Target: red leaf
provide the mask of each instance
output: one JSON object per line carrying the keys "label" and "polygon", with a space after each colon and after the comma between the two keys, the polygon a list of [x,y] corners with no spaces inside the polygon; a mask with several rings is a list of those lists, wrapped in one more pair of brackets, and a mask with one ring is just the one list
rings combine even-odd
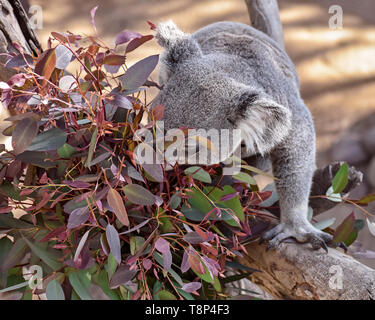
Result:
{"label": "red leaf", "polygon": [[74,188],[80,188],[78,189],[84,188],[88,188],[92,185],[90,183],[79,181],[70,181],[64,180],[63,183]]}
{"label": "red leaf", "polygon": [[108,55],[103,58],[103,64],[107,65],[116,66],[120,66],[124,64],[125,62],[125,56],[121,55],[111,54],[112,55]]}
{"label": "red leaf", "polygon": [[205,270],[199,258],[196,254],[189,254],[188,257],[188,262],[190,266],[196,273],[201,274],[205,274]]}
{"label": "red leaf", "polygon": [[150,164],[145,163],[143,164],[142,165],[143,169],[147,172],[148,175],[157,182],[163,182],[164,180],[164,173],[161,165],[156,163]]}
{"label": "red leaf", "polygon": [[90,213],[89,208],[87,207],[82,207],[84,208],[79,208],[75,209],[70,213],[67,226],[68,229],[72,229],[77,227],[84,223],[88,220]]}
{"label": "red leaf", "polygon": [[121,196],[115,189],[111,188],[110,188],[107,195],[107,200],[109,205],[113,210],[116,216],[123,225],[128,226],[129,226],[129,221],[126,209],[123,200]]}
{"label": "red leaf", "polygon": [[95,21],[95,15],[98,8],[98,6],[96,6],[92,9],[91,9],[90,13],[91,17],[91,22],[93,27],[95,31],[96,34],[97,32]]}
{"label": "red leaf", "polygon": [[190,266],[188,260],[188,255],[189,257],[187,250],[185,250],[183,256],[182,262],[180,268],[182,272],[183,273],[184,273],[190,269]]}
{"label": "red leaf", "polygon": [[46,242],[53,238],[57,238],[58,235],[64,232],[66,227],[64,226],[60,226],[53,230],[40,240],[38,241],[41,242]]}
{"label": "red leaf", "polygon": [[171,269],[172,261],[172,257],[170,249],[170,246],[168,241],[160,237],[155,243],[155,247],[158,251],[162,253],[164,267],[167,271]]}
{"label": "red leaf", "polygon": [[142,35],[138,33],[130,31],[123,31],[116,36],[115,40],[115,44],[116,46],[119,45],[126,43],[135,38],[142,38]]}
{"label": "red leaf", "polygon": [[80,241],[77,247],[76,252],[74,256],[74,262],[76,262],[77,261],[82,250],[87,240],[90,230],[88,230],[83,236]]}
{"label": "red leaf", "polygon": [[143,36],[140,38],[136,38],[129,42],[129,43],[126,48],[125,52],[128,53],[134,50],[146,42],[154,38],[154,36],[152,35],[145,35],[147,36]]}
{"label": "red leaf", "polygon": [[249,201],[250,199],[249,205],[254,205],[252,206],[258,205],[266,200],[272,196],[272,191],[265,191],[261,192],[253,192],[249,193]]}
{"label": "red leaf", "polygon": [[152,262],[151,260],[147,258],[148,259],[144,259],[142,263],[144,268],[147,270],[150,270],[152,266]]}
{"label": "red leaf", "polygon": [[44,172],[44,173],[40,179],[39,182],[40,184],[44,184],[48,183],[48,177],[46,172]]}
{"label": "red leaf", "polygon": [[8,213],[12,211],[10,210],[13,210],[13,208],[9,206],[5,206],[7,207],[0,207],[0,214],[4,213]]}
{"label": "red leaf", "polygon": [[197,232],[189,232],[182,238],[187,242],[193,244],[198,244],[206,241],[205,240],[205,239],[200,236]]}
{"label": "red leaf", "polygon": [[153,23],[149,21],[146,22],[149,24],[151,30],[156,30],[156,25]]}
{"label": "red leaf", "polygon": [[38,125],[37,121],[33,118],[25,118],[18,122],[14,129],[12,133],[12,144],[15,154],[19,154],[25,151],[30,145],[33,140],[36,136],[38,131]]}
{"label": "red leaf", "polygon": [[153,116],[156,121],[161,120],[163,119],[164,115],[165,109],[164,105],[160,105],[162,104],[155,106],[151,111]]}
{"label": "red leaf", "polygon": [[[37,62],[35,66],[35,73],[39,74],[41,76],[45,77],[45,79],[49,79],[51,76],[55,68],[56,64],[56,54],[54,49],[47,49],[40,57]],[[47,82],[48,81],[44,80],[41,82],[42,86],[45,86]]]}
{"label": "red leaf", "polygon": [[123,284],[133,279],[137,273],[137,270],[130,270],[129,266],[125,265],[123,265],[118,268],[111,278],[110,283],[109,285],[111,289],[114,289]]}
{"label": "red leaf", "polygon": [[191,283],[187,283],[183,285],[181,289],[187,292],[191,293],[196,291],[200,289],[201,287],[201,283],[199,282],[189,282]]}

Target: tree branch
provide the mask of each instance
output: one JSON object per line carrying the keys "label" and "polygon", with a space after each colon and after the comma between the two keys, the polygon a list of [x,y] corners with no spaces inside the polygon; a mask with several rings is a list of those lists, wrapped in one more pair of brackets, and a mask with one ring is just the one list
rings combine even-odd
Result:
{"label": "tree branch", "polygon": [[[352,300],[356,299],[365,300],[370,300],[375,299],[375,270],[364,265],[340,251],[329,248],[328,255],[324,250],[315,251],[307,245],[291,243],[282,243],[277,250],[271,250],[266,253],[266,246],[255,242],[245,246],[249,253],[238,261],[247,266],[260,270],[262,272],[255,272],[250,276],[250,280],[264,290],[269,293],[276,299],[311,299],[322,300],[329,299]],[[252,287],[243,280],[238,286],[244,289]]]}
{"label": "tree branch", "polygon": [[249,13],[252,26],[268,35],[276,41],[284,49],[284,38],[282,26],[280,18],[278,5],[276,0],[245,0],[246,5]]}

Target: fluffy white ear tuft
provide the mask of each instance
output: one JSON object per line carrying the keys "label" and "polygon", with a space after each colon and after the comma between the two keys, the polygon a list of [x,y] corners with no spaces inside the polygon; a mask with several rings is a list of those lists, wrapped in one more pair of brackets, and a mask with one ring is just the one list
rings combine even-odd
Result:
{"label": "fluffy white ear tuft", "polygon": [[162,55],[161,62],[165,64],[170,68],[179,63],[187,60],[195,56],[200,56],[202,53],[200,48],[198,44],[194,38],[189,34],[184,33],[177,27],[173,21],[169,20],[169,21],[159,24],[156,31],[156,38],[159,44],[166,49],[165,53]]}
{"label": "fluffy white ear tuft", "polygon": [[178,40],[184,38],[184,36],[186,36],[184,32],[182,32],[172,20],[168,20],[168,21],[158,24],[155,37],[158,42],[163,48],[168,49],[174,45],[175,45]]}
{"label": "fluffy white ear tuft", "polygon": [[246,99],[241,106],[241,116],[237,123],[237,127],[241,130],[243,142],[246,144],[246,148],[249,154],[259,154],[263,155],[267,153],[284,140],[288,133],[291,127],[291,121],[292,115],[289,109],[277,103],[270,98],[262,94],[258,95],[251,94],[246,105]]}

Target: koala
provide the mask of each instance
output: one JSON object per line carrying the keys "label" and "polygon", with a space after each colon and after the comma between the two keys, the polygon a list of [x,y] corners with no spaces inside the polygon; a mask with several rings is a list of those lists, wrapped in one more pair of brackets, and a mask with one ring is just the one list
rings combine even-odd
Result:
{"label": "koala", "polygon": [[302,243],[309,242],[315,250],[323,247],[327,251],[327,245],[335,247],[332,236],[315,228],[308,220],[307,216],[310,190],[315,169],[315,133],[312,117],[300,94],[299,80],[294,65],[281,45],[266,34],[248,25],[234,22],[219,22],[208,25],[191,34],[184,33],[171,20],[158,25],[156,32],[156,40],[165,49],[160,58],[159,81],[162,87],[153,105],[161,104],[165,106],[164,120],[166,129],[184,127],[209,129],[213,128],[240,129],[241,137],[232,151],[243,143],[246,149],[246,156],[251,156],[256,159],[270,159],[278,193],[281,215],[279,224],[264,234],[262,238],[269,241],[268,248],[274,248],[288,238],[293,238]]}

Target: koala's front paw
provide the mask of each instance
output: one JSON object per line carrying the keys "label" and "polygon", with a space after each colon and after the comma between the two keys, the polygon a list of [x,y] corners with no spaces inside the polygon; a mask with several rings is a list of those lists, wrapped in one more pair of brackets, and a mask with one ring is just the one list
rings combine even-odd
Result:
{"label": "koala's front paw", "polygon": [[261,241],[265,240],[269,240],[267,251],[272,248],[276,248],[279,244],[283,242],[287,239],[293,238],[299,242],[304,243],[310,243],[315,251],[322,248],[328,253],[328,246],[336,248],[337,247],[343,248],[346,253],[347,248],[345,244],[341,242],[337,243],[333,242],[333,236],[318,229],[317,229],[308,222],[304,223],[299,223],[291,224],[281,223],[263,234]]}

